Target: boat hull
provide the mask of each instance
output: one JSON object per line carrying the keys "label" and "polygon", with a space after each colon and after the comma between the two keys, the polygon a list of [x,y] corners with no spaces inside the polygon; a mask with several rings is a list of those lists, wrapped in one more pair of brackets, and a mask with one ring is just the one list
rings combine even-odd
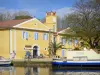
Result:
{"label": "boat hull", "polygon": [[62,61],[53,61],[52,64],[54,66],[64,66],[73,67],[76,66],[74,67],[78,66],[89,67],[100,67],[100,61],[64,61],[66,62]]}
{"label": "boat hull", "polygon": [[0,66],[10,66],[11,65],[11,61],[0,61]]}

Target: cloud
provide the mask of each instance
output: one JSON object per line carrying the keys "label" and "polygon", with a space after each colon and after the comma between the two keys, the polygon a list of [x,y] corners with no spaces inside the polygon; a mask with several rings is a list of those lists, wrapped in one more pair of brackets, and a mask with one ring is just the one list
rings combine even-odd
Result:
{"label": "cloud", "polygon": [[60,17],[64,17],[64,16],[69,14],[73,12],[74,10],[73,11],[71,7],[65,7],[57,10],[56,11],[58,16]]}

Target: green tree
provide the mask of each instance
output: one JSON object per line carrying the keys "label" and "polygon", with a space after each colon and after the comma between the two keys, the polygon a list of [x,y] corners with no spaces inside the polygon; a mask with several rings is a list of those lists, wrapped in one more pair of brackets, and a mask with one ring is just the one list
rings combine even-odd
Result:
{"label": "green tree", "polygon": [[77,2],[76,3],[73,9],[74,9],[74,13],[72,13],[66,16],[66,18],[64,18],[65,23],[66,21],[66,25],[67,25],[75,32],[77,33],[75,35],[82,38],[85,42],[87,42],[90,48],[95,48],[99,45],[100,41],[100,4],[95,1],[97,0],[79,0],[81,1]]}
{"label": "green tree", "polygon": [[15,16],[16,21],[17,20],[24,19],[29,19],[33,17],[29,16],[25,16],[21,15],[23,16]]}
{"label": "green tree", "polygon": [[49,54],[50,56],[55,55],[56,55],[56,51],[61,48],[62,48],[62,43],[50,42],[49,49]]}

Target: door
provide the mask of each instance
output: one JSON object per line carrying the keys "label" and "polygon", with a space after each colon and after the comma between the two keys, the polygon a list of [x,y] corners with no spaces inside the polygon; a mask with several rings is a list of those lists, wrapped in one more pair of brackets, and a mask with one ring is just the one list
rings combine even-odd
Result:
{"label": "door", "polygon": [[34,46],[33,49],[33,58],[36,58],[38,55],[38,46]]}
{"label": "door", "polygon": [[62,49],[62,57],[64,57],[64,49]]}

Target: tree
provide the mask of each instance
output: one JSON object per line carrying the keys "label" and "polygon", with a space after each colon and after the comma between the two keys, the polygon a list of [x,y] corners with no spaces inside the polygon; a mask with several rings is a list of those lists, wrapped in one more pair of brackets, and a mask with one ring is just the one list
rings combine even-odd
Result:
{"label": "tree", "polygon": [[30,12],[27,11],[20,11],[13,13],[6,10],[0,10],[0,21],[4,21],[16,19],[28,19],[33,17],[28,13]]}
{"label": "tree", "polygon": [[66,16],[65,21],[68,26],[74,31],[76,32],[75,36],[76,35],[86,42],[87,42],[90,48],[96,48],[100,42],[100,4],[98,3],[94,0],[80,0],[78,3],[77,1],[74,7],[74,13],[70,13],[72,14]]}
{"label": "tree", "polygon": [[9,11],[4,11],[0,12],[0,21],[2,21],[11,20],[12,18],[12,16]]}
{"label": "tree", "polygon": [[20,19],[27,19],[32,18],[32,17],[28,11],[18,11],[20,12],[15,12],[13,15],[15,20],[16,18],[17,20]]}
{"label": "tree", "polygon": [[49,49],[49,55],[56,55],[56,51],[61,48],[62,48],[62,43],[50,42]]}
{"label": "tree", "polygon": [[15,16],[15,19],[17,20],[24,19],[28,19],[33,17],[29,16],[25,16],[21,15],[23,16]]}

